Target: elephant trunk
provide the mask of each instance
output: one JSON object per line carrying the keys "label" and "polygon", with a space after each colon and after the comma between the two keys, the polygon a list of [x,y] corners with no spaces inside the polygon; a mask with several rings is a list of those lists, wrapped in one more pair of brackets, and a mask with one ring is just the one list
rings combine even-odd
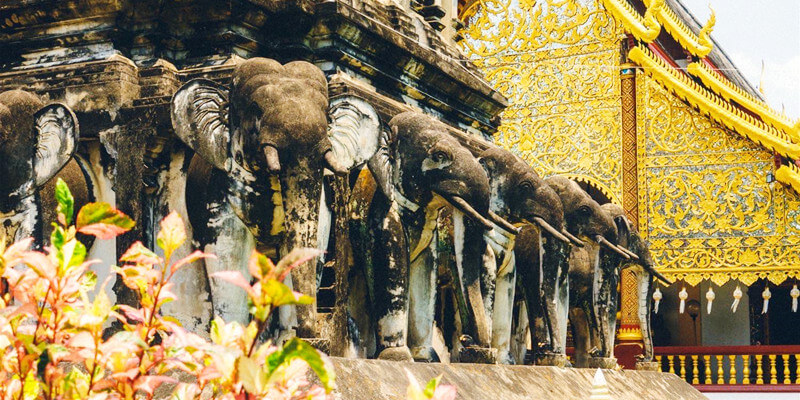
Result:
{"label": "elephant trunk", "polygon": [[632,258],[630,255],[609,241],[604,237],[600,235],[596,235],[595,239],[599,244],[616,253],[623,258],[627,260]]}
{"label": "elephant trunk", "polygon": [[492,222],[488,218],[483,216],[476,210],[465,200],[459,196],[455,196],[444,194],[449,202],[451,202],[458,210],[462,212],[466,215],[482,225],[486,230],[491,230],[494,226]]}
{"label": "elephant trunk", "polygon": [[533,220],[536,224],[549,233],[556,239],[560,240],[566,243],[571,241],[569,238],[557,230],[543,219],[544,218],[538,217],[534,217]]}
{"label": "elephant trunk", "polygon": [[[319,203],[321,196],[322,184],[321,169],[310,166],[307,160],[299,160],[283,167],[283,172],[281,176],[281,187],[285,217],[286,239],[282,253],[287,254],[292,248],[315,248],[318,244]],[[315,328],[316,319],[317,263],[307,262],[291,271],[293,290],[310,296],[315,299],[311,305],[297,305],[297,317],[298,321],[297,336],[305,338],[313,338],[318,335]]]}

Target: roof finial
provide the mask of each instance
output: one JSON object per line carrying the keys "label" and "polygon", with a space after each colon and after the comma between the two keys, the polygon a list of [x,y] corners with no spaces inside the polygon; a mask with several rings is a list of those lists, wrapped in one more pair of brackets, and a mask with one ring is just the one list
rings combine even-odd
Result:
{"label": "roof finial", "polygon": [[716,23],[716,18],[714,10],[709,3],[710,14],[709,18],[705,25],[702,26],[700,31],[698,35],[698,41],[700,45],[704,47],[709,49],[709,53],[713,46],[713,42],[711,39],[710,35]]}

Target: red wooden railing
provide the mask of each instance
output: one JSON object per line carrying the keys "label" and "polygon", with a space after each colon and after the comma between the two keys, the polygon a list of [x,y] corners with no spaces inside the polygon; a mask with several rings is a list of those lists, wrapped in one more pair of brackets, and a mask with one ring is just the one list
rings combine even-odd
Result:
{"label": "red wooden railing", "polygon": [[675,346],[675,347],[655,347],[655,360],[661,364],[662,371],[676,374],[702,391],[709,392],[800,392],[800,346]]}

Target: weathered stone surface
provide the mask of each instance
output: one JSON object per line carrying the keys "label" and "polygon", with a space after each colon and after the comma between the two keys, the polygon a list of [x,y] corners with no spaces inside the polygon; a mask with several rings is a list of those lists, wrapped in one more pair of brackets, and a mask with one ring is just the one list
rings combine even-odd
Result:
{"label": "weathered stone surface", "polygon": [[[338,389],[334,397],[341,400],[384,399],[405,399],[408,382],[406,369],[422,384],[442,373],[442,384],[456,385],[459,399],[500,399],[504,400],[559,399],[588,399],[595,369],[584,369],[530,366],[511,366],[468,364],[426,364],[333,358],[333,364],[335,369]],[[608,382],[611,398],[617,400],[681,400],[706,399],[701,393],[674,374],[644,371],[615,371],[605,370],[605,377]]]}

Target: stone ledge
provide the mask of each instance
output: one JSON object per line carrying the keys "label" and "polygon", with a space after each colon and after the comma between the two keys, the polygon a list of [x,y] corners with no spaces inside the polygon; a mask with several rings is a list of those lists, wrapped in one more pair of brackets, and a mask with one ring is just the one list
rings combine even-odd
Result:
{"label": "stone ledge", "polygon": [[[405,370],[406,368],[423,384],[438,375],[443,373],[442,383],[456,386],[458,393],[457,399],[467,399],[484,400],[488,399],[505,400],[555,399],[560,400],[589,398],[595,370],[536,366],[511,366],[476,364],[429,364],[392,362],[372,360],[332,358],[338,388],[334,398],[343,400],[370,399],[405,400],[408,379]],[[674,374],[644,371],[606,371],[605,376],[610,389],[611,398],[617,400],[694,400],[707,399],[701,393]]]}

